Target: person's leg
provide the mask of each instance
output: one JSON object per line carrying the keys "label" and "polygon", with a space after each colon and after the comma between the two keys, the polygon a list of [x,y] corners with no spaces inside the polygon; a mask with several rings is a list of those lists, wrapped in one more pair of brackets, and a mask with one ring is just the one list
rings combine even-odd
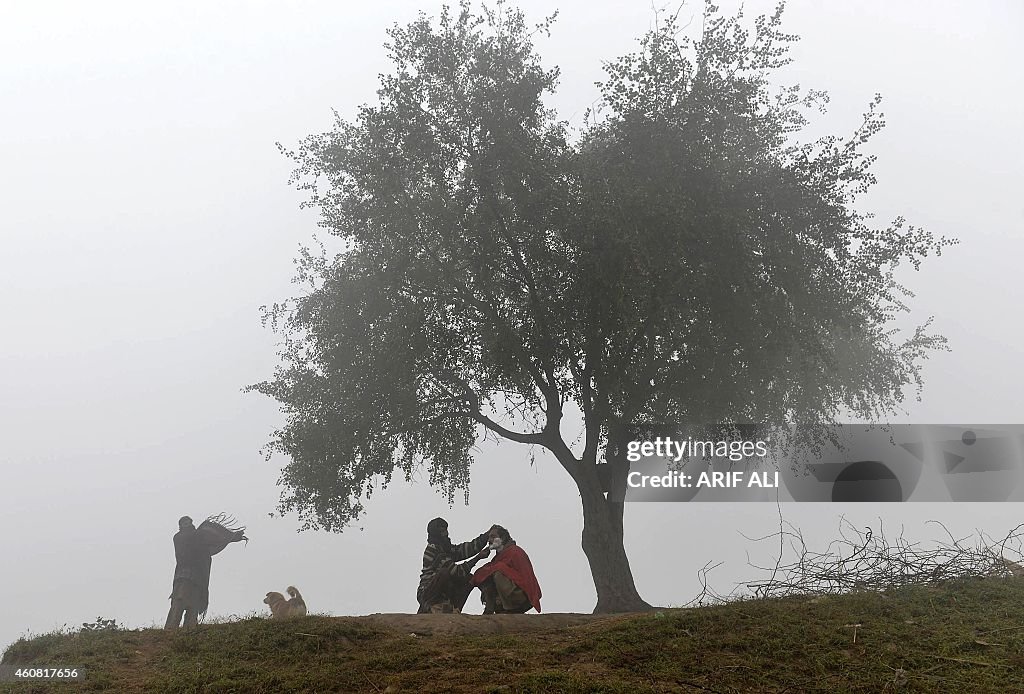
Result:
{"label": "person's leg", "polygon": [[469,595],[472,591],[472,587],[469,582],[469,574],[461,565],[449,564],[438,571],[430,580],[424,590],[420,608],[423,612],[438,613],[446,613],[461,612]]}
{"label": "person's leg", "polygon": [[496,571],[493,576],[497,597],[497,612],[521,614],[527,612],[532,606],[524,591],[518,586],[501,571]]}
{"label": "person's leg", "polygon": [[481,592],[481,600],[484,605],[484,610],[483,614],[488,615],[495,614],[497,605],[497,593],[492,575],[486,579],[479,587]]}
{"label": "person's leg", "polygon": [[200,608],[204,601],[204,595],[202,589],[195,584],[189,581],[183,581],[180,585],[177,593],[184,608],[184,627],[193,627],[197,625]]}
{"label": "person's leg", "polygon": [[172,597],[171,604],[165,624],[165,629],[170,630],[178,628],[181,622],[182,616],[185,610],[185,605],[182,601]]}
{"label": "person's leg", "polygon": [[468,572],[465,568],[460,565],[455,565],[451,570],[447,593],[455,612],[461,613],[473,589]]}
{"label": "person's leg", "polygon": [[174,581],[170,598],[171,603],[164,629],[177,629],[181,624],[182,616],[190,604],[191,597],[188,582],[181,579]]}
{"label": "person's leg", "polygon": [[441,567],[431,578],[425,586],[422,593],[419,597],[420,605],[418,613],[433,613],[442,611],[441,607],[446,600],[446,590],[449,577],[449,567]]}

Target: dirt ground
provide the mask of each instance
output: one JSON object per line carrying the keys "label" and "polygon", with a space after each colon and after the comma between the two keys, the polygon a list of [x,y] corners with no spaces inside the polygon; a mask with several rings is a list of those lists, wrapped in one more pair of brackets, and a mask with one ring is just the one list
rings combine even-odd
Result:
{"label": "dirt ground", "polygon": [[447,634],[472,635],[507,633],[517,633],[582,625],[604,620],[616,620],[630,615],[602,615],[566,613],[487,615],[461,614],[382,614],[378,613],[362,617],[339,617],[335,618],[387,627],[400,632],[420,636]]}

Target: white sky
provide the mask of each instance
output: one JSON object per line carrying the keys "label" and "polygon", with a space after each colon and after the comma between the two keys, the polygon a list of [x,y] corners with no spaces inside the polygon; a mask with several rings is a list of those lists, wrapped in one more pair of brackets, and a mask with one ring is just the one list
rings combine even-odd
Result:
{"label": "white sky", "polygon": [[[522,446],[482,444],[473,473],[472,504],[451,509],[428,486],[399,483],[372,500],[359,531],[296,534],[297,520],[273,518],[281,460],[265,461],[258,451],[280,419],[275,403],[240,388],[269,376],[276,362],[274,335],[260,326],[258,307],[293,294],[292,259],[315,230],[315,216],[298,210],[300,195],[286,185],[291,166],[274,147],[331,127],[333,108],[350,118],[358,104],[375,99],[376,75],[386,70],[384,28],[440,6],[418,2],[336,2],[100,3],[5,2],[0,33],[0,546],[10,565],[0,573],[0,649],[21,635],[108,617],[135,628],[164,622],[174,562],[171,541],[178,517],[228,511],[249,525],[249,546],[233,546],[214,559],[210,617],[264,612],[263,594],[296,584],[313,611],[341,614],[412,611],[427,519],[445,514],[456,542],[503,523],[531,555],[544,591],[544,611],[591,611],[595,597],[579,537],[582,520],[576,488],[552,459],[541,457],[531,470]],[[1024,12],[1019,1],[823,3],[791,0],[784,29],[801,34],[789,80],[831,91],[831,108],[815,130],[852,131],[875,91],[883,92],[888,126],[873,142],[879,185],[862,204],[883,223],[897,215],[963,242],[906,279],[916,291],[914,320],[933,315],[954,349],[927,362],[924,402],[910,403],[906,422],[1024,422],[1020,315],[1024,165],[1021,36]],[[653,604],[684,604],[699,591],[696,572],[708,560],[726,562],[716,573],[720,590],[758,574],[746,567],[748,540],[777,522],[774,504],[632,504],[627,509],[627,544],[638,588]],[[650,0],[598,2],[562,1],[552,37],[538,42],[545,61],[562,67],[562,86],[553,104],[576,125],[595,97],[601,62],[628,51],[653,20]],[[883,519],[916,539],[935,536],[922,521],[937,518],[961,535],[979,527],[997,535],[1024,520],[1020,504],[949,504],[892,506],[786,505],[784,515],[816,539],[833,536],[841,513],[860,526]],[[556,5],[528,1],[521,6],[538,21]],[[767,2],[748,2],[747,17],[772,9]]]}

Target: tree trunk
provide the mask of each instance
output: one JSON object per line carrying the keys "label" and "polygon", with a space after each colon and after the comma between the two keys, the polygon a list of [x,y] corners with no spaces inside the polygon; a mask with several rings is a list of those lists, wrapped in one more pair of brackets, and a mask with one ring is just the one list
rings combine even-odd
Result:
{"label": "tree trunk", "polygon": [[629,612],[649,610],[653,607],[643,600],[636,589],[623,542],[623,503],[610,501],[606,496],[597,468],[606,466],[589,465],[576,479],[582,499],[584,522],[582,537],[582,547],[588,559],[597,594],[595,613]]}

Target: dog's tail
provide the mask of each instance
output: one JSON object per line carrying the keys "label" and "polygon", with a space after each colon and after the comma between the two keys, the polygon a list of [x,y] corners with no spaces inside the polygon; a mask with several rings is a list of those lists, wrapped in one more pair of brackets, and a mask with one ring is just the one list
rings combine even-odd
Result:
{"label": "dog's tail", "polygon": [[293,586],[289,586],[287,589],[288,594],[293,598],[297,598],[303,600],[302,596],[297,589]]}

